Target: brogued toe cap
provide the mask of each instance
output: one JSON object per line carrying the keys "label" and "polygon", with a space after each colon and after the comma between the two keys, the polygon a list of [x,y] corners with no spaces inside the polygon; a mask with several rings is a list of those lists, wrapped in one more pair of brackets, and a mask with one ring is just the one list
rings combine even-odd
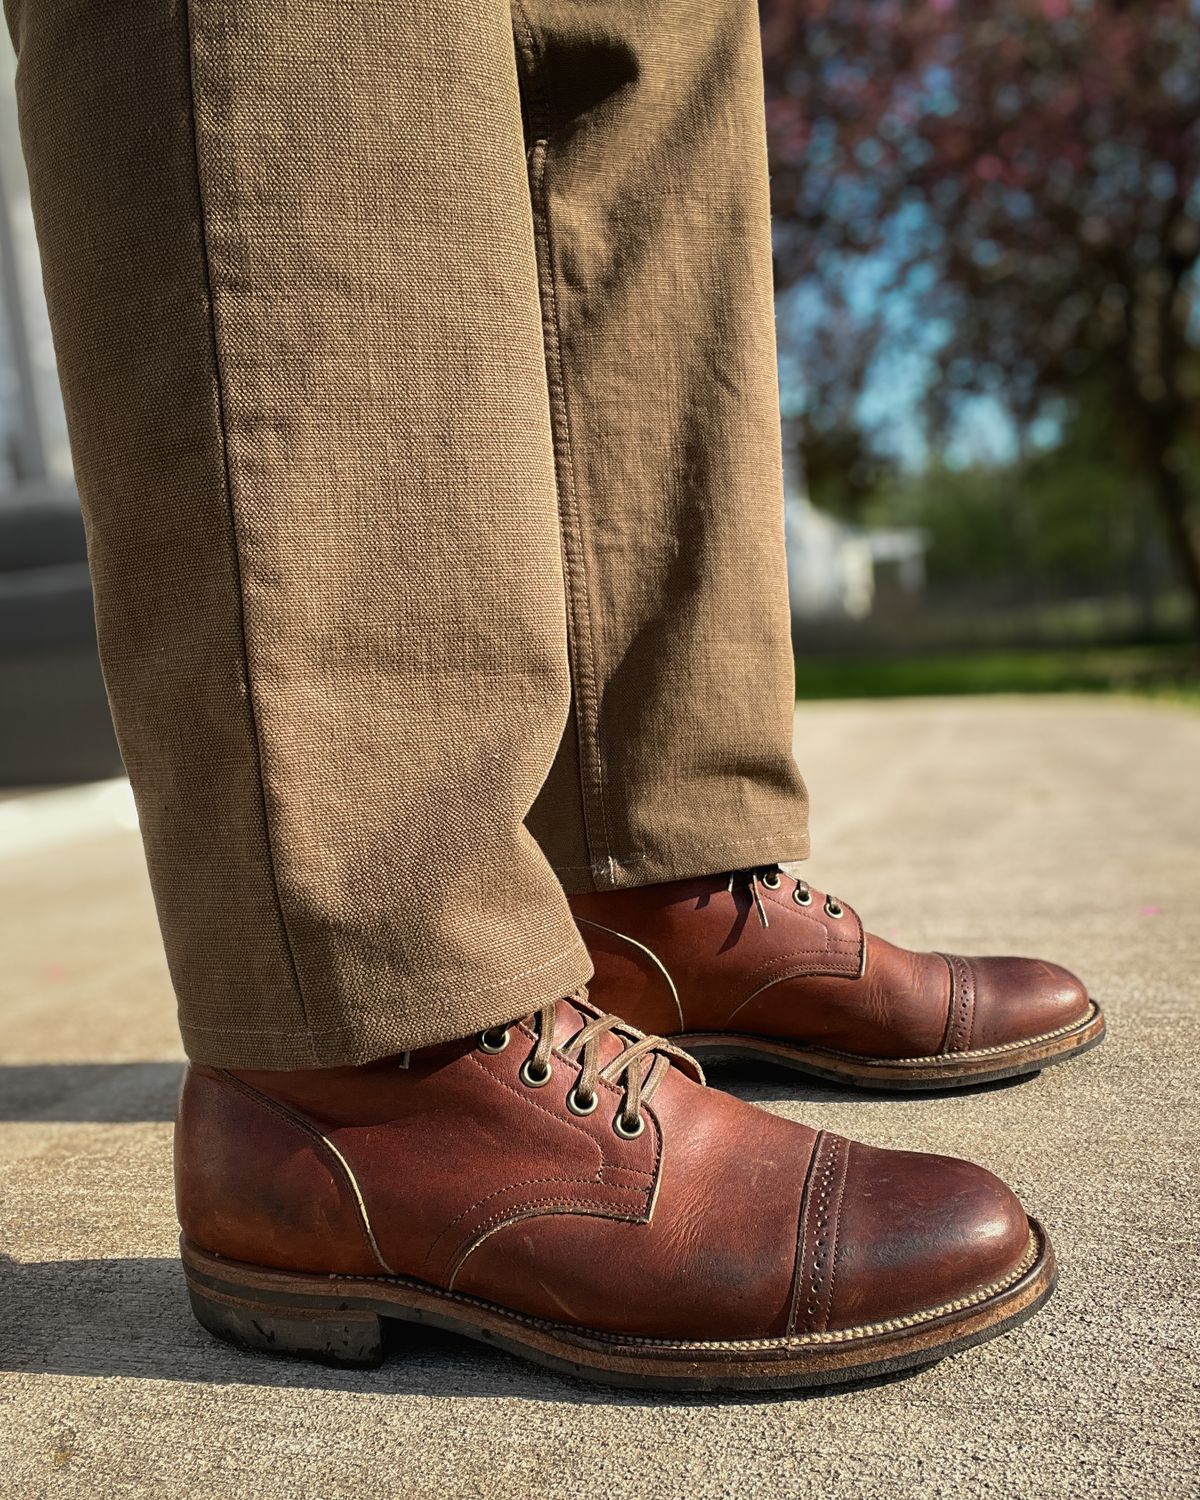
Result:
{"label": "brogued toe cap", "polygon": [[989,1171],[960,1159],[875,1148],[825,1135],[818,1145],[807,1196],[794,1297],[795,1331],[829,1332],[885,1322],[983,1297],[1019,1276],[1031,1253],[1031,1226],[1017,1197]]}

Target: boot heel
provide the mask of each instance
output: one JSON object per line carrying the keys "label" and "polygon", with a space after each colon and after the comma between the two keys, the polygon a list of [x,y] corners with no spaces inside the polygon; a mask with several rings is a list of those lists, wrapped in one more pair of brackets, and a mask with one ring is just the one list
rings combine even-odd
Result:
{"label": "boot heel", "polygon": [[236,1302],[208,1294],[191,1284],[188,1289],[193,1314],[203,1327],[217,1337],[249,1351],[346,1367],[375,1367],[383,1362],[382,1320],[375,1313],[356,1309],[291,1308],[256,1302]]}

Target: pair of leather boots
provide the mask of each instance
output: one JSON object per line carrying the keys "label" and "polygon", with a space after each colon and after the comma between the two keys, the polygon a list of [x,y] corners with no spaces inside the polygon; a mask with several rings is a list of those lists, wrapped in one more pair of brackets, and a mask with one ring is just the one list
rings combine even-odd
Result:
{"label": "pair of leather boots", "polygon": [[701,1060],[767,1059],[837,1083],[892,1090],[949,1088],[1031,1073],[1100,1042],[1105,1020],[1078,980],[1061,968],[1033,960],[910,953],[867,933],[851,907],[773,867],[570,899],[597,970],[589,996],[570,996],[504,1028],[359,1067],[260,1073],[191,1066],[184,1080],[175,1142],[184,1267],[195,1314],[211,1332],[251,1349],[358,1366],[380,1362],[384,1325],[430,1324],[501,1346],[564,1372],[622,1386],[683,1390],[790,1388],[843,1381],[923,1364],[1006,1330],[1030,1315],[1054,1289],[1051,1243],[1006,1186],[982,1168],[953,1158],[874,1148],[776,1116],[705,1085]]}

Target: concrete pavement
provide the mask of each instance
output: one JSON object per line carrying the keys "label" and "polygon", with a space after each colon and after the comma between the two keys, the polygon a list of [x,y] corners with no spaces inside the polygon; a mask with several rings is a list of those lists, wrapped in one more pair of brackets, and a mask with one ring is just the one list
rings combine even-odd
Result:
{"label": "concrete pavement", "polygon": [[768,1107],[883,1144],[972,1155],[1012,1182],[1054,1235],[1063,1269],[1060,1293],[1024,1330],[909,1377],[810,1398],[667,1399],[605,1392],[548,1375],[501,1354],[425,1333],[410,1335],[381,1372],[344,1373],[253,1358],[214,1344],[190,1320],[176,1267],[169,1172],[169,1123],[180,1055],[138,847],[119,789],[0,805],[0,941],[0,1252],[0,1487],[7,1496],[247,1497],[559,1497],[717,1497],[1196,1496],[1198,1444],[1200,1032],[1200,713],[1122,701],[999,699],[805,706],[797,741],[814,800],[813,881],[854,901],[876,931],[907,941],[974,952],[1035,950],[1080,969],[1109,1010],[1111,1039],[1099,1052],[1025,1082],[961,1096],[866,1098],[743,1070],[715,1079]]}

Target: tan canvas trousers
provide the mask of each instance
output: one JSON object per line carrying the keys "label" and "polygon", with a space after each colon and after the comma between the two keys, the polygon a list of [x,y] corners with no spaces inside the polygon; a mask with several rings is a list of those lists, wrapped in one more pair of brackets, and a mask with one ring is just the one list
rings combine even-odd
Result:
{"label": "tan canvas trousers", "polygon": [[25,154],[90,546],[102,656],[118,733],[132,780],[188,1052],[209,1064],[286,1067],[360,1061],[503,1022],[585,982],[591,969],[561,891],[632,885],[804,855],[806,798],[791,755],[792,678],[785,580],[762,90],[754,0],[488,0],[9,0]]}

